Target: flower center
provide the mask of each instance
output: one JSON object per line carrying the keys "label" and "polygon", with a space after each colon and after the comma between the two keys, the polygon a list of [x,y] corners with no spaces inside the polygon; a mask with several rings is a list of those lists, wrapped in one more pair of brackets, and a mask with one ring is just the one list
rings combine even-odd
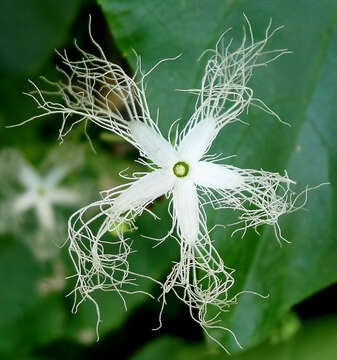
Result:
{"label": "flower center", "polygon": [[44,188],[38,188],[37,191],[38,195],[42,197],[46,194],[46,192]]}
{"label": "flower center", "polygon": [[189,171],[189,166],[186,162],[180,161],[173,166],[173,173],[178,177],[184,177],[188,175]]}

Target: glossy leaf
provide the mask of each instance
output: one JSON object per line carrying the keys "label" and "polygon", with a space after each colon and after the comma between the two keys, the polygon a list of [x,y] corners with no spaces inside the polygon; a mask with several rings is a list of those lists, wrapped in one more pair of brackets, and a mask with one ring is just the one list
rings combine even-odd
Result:
{"label": "glossy leaf", "polygon": [[[148,70],[160,59],[183,54],[179,60],[163,64],[152,74],[148,84],[148,100],[153,111],[160,107],[160,128],[165,132],[176,118],[182,118],[185,122],[193,110],[194,97],[172,91],[177,88],[193,88],[199,86],[203,68],[196,60],[205,49],[214,47],[216,41],[224,30],[233,27],[230,37],[239,42],[242,37],[243,11],[251,21],[256,40],[262,38],[270,17],[275,25],[286,25],[270,42],[269,48],[288,48],[294,52],[263,68],[257,69],[251,85],[258,95],[292,126],[288,127],[254,108],[244,119],[251,125],[233,124],[224,129],[212,148],[214,152],[222,152],[227,155],[239,155],[229,162],[236,166],[282,172],[286,169],[290,177],[297,181],[297,190],[327,182],[331,184],[310,192],[306,210],[289,215],[280,221],[285,237],[292,242],[280,248],[270,228],[260,228],[260,236],[249,230],[244,239],[229,237],[234,228],[228,227],[225,232],[219,229],[213,235],[226,263],[236,269],[236,290],[251,290],[270,295],[268,299],[263,300],[252,295],[241,295],[239,304],[223,317],[223,325],[234,331],[240,341],[246,348],[262,341],[270,332],[281,315],[298,302],[337,280],[337,240],[334,223],[336,216],[337,151],[336,146],[337,130],[335,118],[336,104],[337,8],[334,1],[272,1],[172,1],[125,1],[99,0],[118,45],[131,64],[135,67],[135,58],[130,49],[135,49],[142,57],[143,69]],[[215,224],[230,224],[234,219],[233,214],[224,211],[215,213],[211,208],[208,212],[209,227]],[[231,346],[231,337],[215,332],[217,337],[234,351],[238,350],[235,345]]]}

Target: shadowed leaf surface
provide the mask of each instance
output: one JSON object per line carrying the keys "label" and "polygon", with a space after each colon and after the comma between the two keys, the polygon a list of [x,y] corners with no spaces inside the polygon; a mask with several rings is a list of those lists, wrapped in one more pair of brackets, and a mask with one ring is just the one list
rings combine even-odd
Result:
{"label": "shadowed leaf surface", "polygon": [[0,72],[9,75],[18,76],[36,71],[47,58],[53,54],[54,49],[61,45],[66,37],[69,28],[78,10],[80,0],[70,1],[63,0],[56,2],[49,0],[31,0],[28,5],[25,1],[19,0],[20,1],[2,0],[0,7]]}
{"label": "shadowed leaf surface", "polygon": [[181,339],[173,337],[165,336],[155,340],[149,343],[130,359],[133,360],[150,360],[159,358],[166,360],[165,355],[169,354],[168,360],[182,360],[191,358],[195,360],[218,360],[222,359],[245,360],[267,360],[271,359],[276,360],[315,360],[319,358],[326,360],[334,360],[336,355],[337,347],[335,340],[337,329],[337,318],[325,318],[318,320],[305,322],[300,331],[288,341],[275,344],[267,342],[255,348],[236,356],[227,356],[223,354],[213,355],[204,347],[198,345],[194,346],[185,344]]}

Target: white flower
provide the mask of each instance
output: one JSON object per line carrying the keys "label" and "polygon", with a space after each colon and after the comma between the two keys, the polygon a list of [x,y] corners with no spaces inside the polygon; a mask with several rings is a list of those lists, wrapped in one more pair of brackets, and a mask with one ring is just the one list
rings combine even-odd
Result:
{"label": "white flower", "polygon": [[21,214],[29,209],[34,208],[38,220],[42,228],[48,230],[52,230],[56,227],[53,205],[66,205],[75,203],[78,199],[77,193],[67,188],[58,185],[62,180],[68,171],[65,167],[55,167],[44,177],[40,176],[32,167],[27,164],[23,164],[19,176],[19,180],[26,190],[14,200],[13,207],[14,213]]}
{"label": "white flower", "polygon": [[[93,40],[102,57],[97,57],[79,49],[83,56],[81,61],[70,61],[65,53],[61,57],[71,72],[65,74],[67,83],[54,83],[63,102],[46,101],[45,94],[36,87],[36,92],[31,95],[43,111],[38,117],[48,114],[62,114],[63,122],[60,132],[61,139],[77,124],[82,121],[95,123],[104,129],[119,135],[139,149],[148,171],[134,176],[130,182],[102,193],[103,199],[81,209],[72,215],[69,222],[70,253],[77,271],[77,283],[75,291],[81,298],[77,304],[88,298],[94,301],[90,293],[96,289],[117,291],[123,299],[123,292],[132,292],[128,286],[133,284],[136,276],[147,276],[133,273],[130,269],[127,258],[132,249],[120,228],[121,224],[127,223],[133,227],[135,218],[144,211],[148,211],[147,206],[162,194],[170,199],[169,211],[172,218],[172,229],[160,242],[170,236],[175,237],[180,246],[180,259],[174,266],[165,283],[161,285],[163,289],[163,304],[165,304],[165,294],[171,290],[189,306],[191,315],[205,329],[215,327],[231,331],[216,324],[218,315],[237,300],[236,296],[229,298],[228,291],[234,282],[232,269],[227,268],[211,241],[206,219],[205,206],[210,203],[215,209],[229,208],[236,211],[242,230],[264,224],[273,225],[278,240],[283,239],[278,222],[279,216],[295,209],[290,186],[293,182],[287,176],[260,170],[242,169],[220,163],[219,156],[207,155],[213,140],[224,126],[239,119],[240,115],[252,104],[279,118],[276,114],[260,100],[254,97],[248,82],[255,68],[266,64],[288,51],[282,50],[264,51],[265,44],[278,29],[271,31],[271,22],[267,27],[264,39],[255,43],[248,20],[249,40],[244,29],[243,41],[236,50],[232,51],[232,40],[226,45],[221,37],[207,62],[200,89],[186,90],[197,96],[195,111],[181,132],[176,128],[173,144],[161,135],[157,122],[152,119],[146,99],[144,80],[157,65],[147,73],[142,72],[139,57],[136,74],[131,79],[121,67],[108,61],[99,45]],[[218,310],[214,317],[209,317],[209,305]],[[117,232],[118,240],[112,240],[111,231]],[[96,216],[88,216],[92,209],[96,209]],[[75,116],[74,122],[70,123],[70,119]],[[257,61],[263,55],[264,61]]]}

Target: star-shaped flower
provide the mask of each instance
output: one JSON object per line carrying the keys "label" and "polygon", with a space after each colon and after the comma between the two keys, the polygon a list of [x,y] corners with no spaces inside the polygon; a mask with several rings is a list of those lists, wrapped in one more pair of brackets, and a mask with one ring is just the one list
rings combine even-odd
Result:
{"label": "star-shaped flower", "polygon": [[53,207],[53,205],[65,205],[74,204],[78,199],[78,195],[73,190],[57,185],[61,182],[68,171],[65,167],[56,167],[52,169],[43,177],[38,174],[32,167],[24,163],[19,174],[19,180],[26,190],[14,200],[13,207],[13,211],[17,214],[21,214],[29,209],[34,208],[38,220],[42,228],[49,230],[53,230],[55,227],[55,217]]}
{"label": "star-shaped flower", "polygon": [[[146,73],[142,72],[139,57],[136,74],[131,79],[121,67],[108,61],[99,45],[93,40],[102,57],[97,57],[80,50],[84,58],[79,61],[70,61],[65,53],[61,57],[71,72],[65,73],[67,82],[54,84],[63,102],[47,101],[44,94],[36,86],[36,92],[31,95],[44,112],[41,116],[48,114],[63,114],[63,122],[60,134],[61,138],[69,132],[74,125],[82,121],[95,123],[104,129],[119,135],[139,149],[148,171],[135,176],[130,182],[102,193],[103,199],[79,210],[69,220],[70,253],[77,271],[77,285],[75,290],[81,297],[80,303],[87,298],[93,300],[90,293],[97,289],[117,291],[122,297],[123,292],[130,292],[129,284],[133,284],[136,275],[148,277],[131,272],[127,258],[132,249],[120,228],[125,222],[134,227],[134,219],[144,211],[149,211],[148,205],[163,194],[170,199],[169,211],[172,218],[172,228],[163,240],[170,236],[175,237],[180,246],[180,257],[163,285],[163,304],[165,304],[165,294],[171,290],[190,307],[191,316],[205,329],[216,326],[217,316],[211,318],[208,311],[210,306],[218,310],[218,314],[238,299],[229,297],[228,291],[233,284],[232,269],[227,268],[211,241],[206,218],[205,205],[210,204],[216,209],[228,208],[236,211],[243,230],[268,223],[274,227],[277,239],[283,239],[278,222],[279,215],[295,210],[293,194],[290,190],[291,181],[287,176],[260,170],[242,169],[221,163],[219,156],[207,155],[212,142],[224,126],[239,119],[240,115],[252,104],[279,118],[276,114],[260,100],[254,97],[248,82],[255,68],[267,64],[288,51],[282,50],[264,51],[265,44],[278,29],[271,31],[271,22],[268,26],[263,40],[255,42],[248,20],[249,39],[244,31],[243,41],[237,49],[232,50],[232,40],[225,44],[223,34],[208,59],[200,89],[186,90],[197,96],[195,111],[181,132],[176,128],[173,142],[164,138],[150,112],[146,97],[144,80],[155,68]],[[112,241],[111,231],[118,232],[118,241]],[[93,208],[98,209],[98,214],[89,218]],[[76,119],[66,128],[74,115]],[[265,61],[258,61],[262,55]]]}

